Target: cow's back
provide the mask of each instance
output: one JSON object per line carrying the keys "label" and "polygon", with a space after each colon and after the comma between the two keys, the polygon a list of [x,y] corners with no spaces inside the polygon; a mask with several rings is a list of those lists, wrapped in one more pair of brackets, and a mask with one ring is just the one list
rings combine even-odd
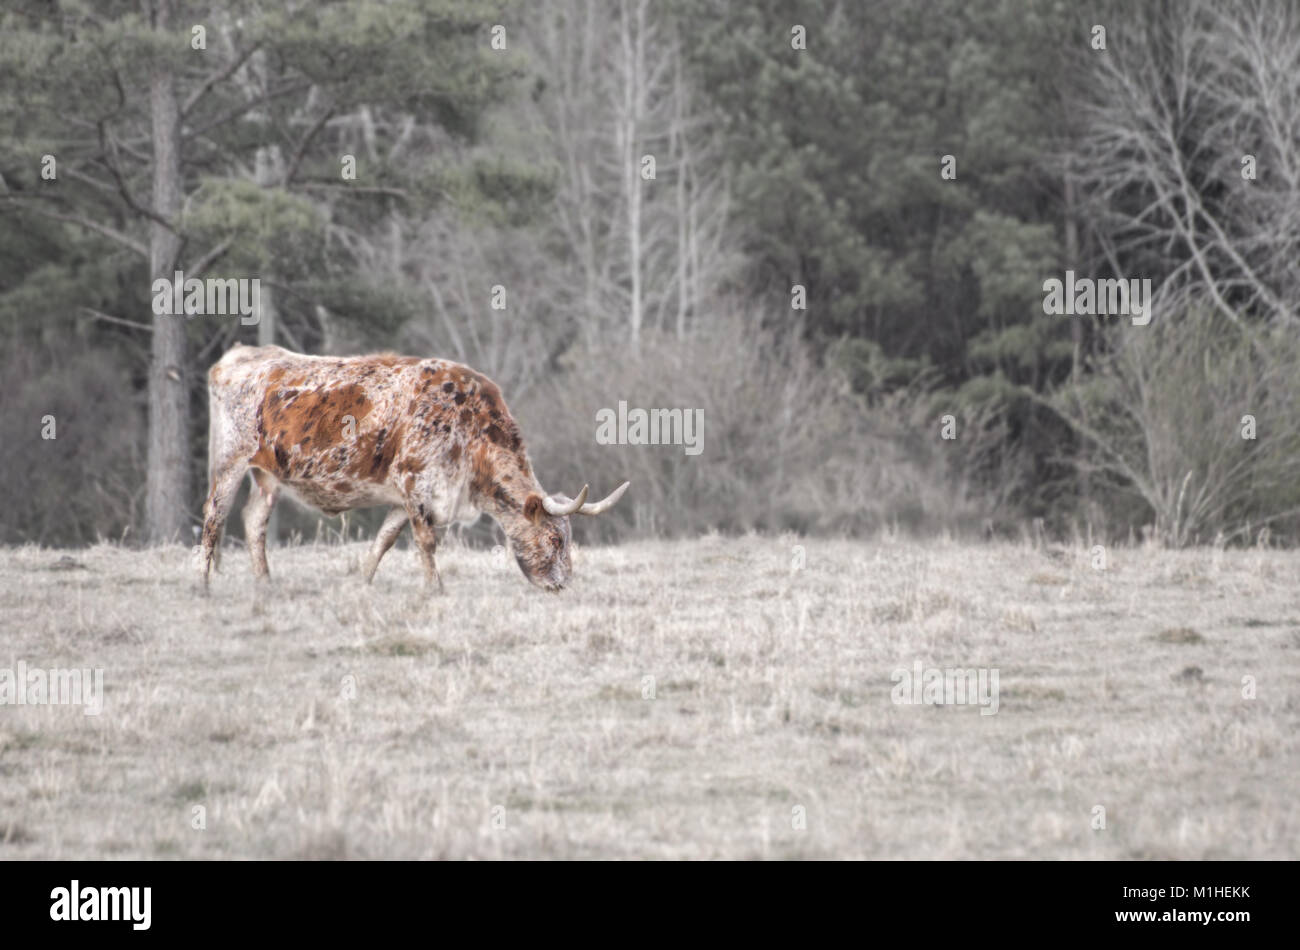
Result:
{"label": "cow's back", "polygon": [[463,494],[477,446],[505,449],[525,461],[522,443],[497,386],[467,366],[449,361],[383,354],[355,357],[305,356],[276,346],[234,347],[224,355],[209,371],[213,435],[210,451],[232,440],[247,454],[248,463],[274,476],[307,503],[329,512],[399,501],[415,492],[442,497]]}

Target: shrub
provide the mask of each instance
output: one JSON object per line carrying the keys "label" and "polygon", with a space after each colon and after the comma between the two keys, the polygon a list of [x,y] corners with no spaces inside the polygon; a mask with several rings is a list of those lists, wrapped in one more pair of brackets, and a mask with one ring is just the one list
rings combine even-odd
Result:
{"label": "shrub", "polygon": [[[74,352],[59,369],[42,369],[30,351],[17,345],[6,355],[0,387],[0,401],[6,409],[0,416],[0,480],[15,503],[4,505],[0,529],[0,543],[86,544],[103,537],[121,538],[134,521],[145,483],[142,453],[144,419],[127,374],[109,351]],[[56,439],[42,439],[43,417],[54,416]]]}
{"label": "shrub", "polygon": [[[1174,547],[1213,540],[1239,538],[1266,524],[1294,536],[1300,495],[1297,461],[1300,455],[1300,348],[1295,339],[1278,330],[1252,336],[1211,310],[1194,307],[1156,318],[1149,327],[1121,327],[1114,331],[1113,348],[1087,383],[1061,393],[1052,404],[1088,442],[1086,452],[1077,460],[1081,468],[1105,473],[1126,490],[1138,494],[1152,513],[1158,538]],[[1255,438],[1244,438],[1249,415],[1255,421]]]}
{"label": "shrub", "polygon": [[[606,536],[628,532],[674,536],[703,532],[790,531],[819,534],[859,534],[888,525],[919,529],[977,523],[982,513],[965,495],[938,443],[938,420],[926,420],[923,399],[900,393],[869,406],[840,371],[822,368],[794,331],[764,329],[764,321],[723,313],[682,340],[670,335],[646,335],[637,351],[573,347],[562,360],[561,372],[511,405],[528,440],[533,461],[548,490],[572,494],[587,482],[598,497],[629,478],[634,486],[616,511],[597,520],[578,519],[581,531]],[[621,399],[631,408],[703,410],[703,451],[690,457],[680,445],[601,445],[596,440],[598,410],[616,410]]]}

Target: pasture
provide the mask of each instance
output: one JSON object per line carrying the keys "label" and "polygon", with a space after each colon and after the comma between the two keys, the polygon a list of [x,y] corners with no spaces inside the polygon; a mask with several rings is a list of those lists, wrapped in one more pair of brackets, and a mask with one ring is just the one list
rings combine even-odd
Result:
{"label": "pasture", "polygon": [[[556,596],[531,588],[509,558],[447,544],[438,552],[446,594],[429,597],[410,549],[392,551],[369,588],[357,574],[365,543],[279,547],[270,552],[271,584],[255,590],[247,553],[229,541],[209,598],[195,596],[189,551],[183,548],[0,551],[0,667],[103,668],[104,710],[94,717],[73,706],[0,705],[0,858],[1047,858],[1300,858],[1300,552],[1111,548],[1105,571],[1094,570],[1088,550],[882,538],[865,542],[715,537],[576,550],[573,587]],[[891,673],[919,661],[929,668],[997,668],[1000,692],[995,716],[970,706],[895,705]]]}

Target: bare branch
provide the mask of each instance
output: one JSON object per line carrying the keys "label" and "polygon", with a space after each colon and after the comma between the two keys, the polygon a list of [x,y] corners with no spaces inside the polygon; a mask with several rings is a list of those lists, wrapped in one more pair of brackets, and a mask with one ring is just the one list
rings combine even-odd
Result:
{"label": "bare branch", "polygon": [[218,260],[226,253],[233,243],[233,238],[228,237],[220,242],[201,257],[197,261],[190,269],[191,275],[198,276],[203,274]]}
{"label": "bare branch", "polygon": [[59,212],[40,207],[39,203],[30,202],[18,196],[6,195],[1,197],[15,203],[16,207],[27,210],[47,218],[77,225],[106,237],[131,250],[148,260],[150,256],[146,245],[109,226],[78,215]]}
{"label": "bare branch", "polygon": [[243,53],[237,57],[224,67],[211,75],[190,94],[181,108],[181,116],[183,120],[211,89],[231,76],[262,46],[260,41],[253,44]]}
{"label": "bare branch", "polygon": [[192,139],[203,135],[209,131],[235,119],[272,100],[301,91],[310,87],[310,81],[303,80],[291,82],[277,89],[257,97],[229,110],[216,118],[196,128],[184,131],[183,138]]}
{"label": "bare branch", "polygon": [[287,186],[292,183],[311,143],[325,125],[334,114],[334,108],[326,110],[305,134],[295,149],[287,168],[283,180],[283,185]]}
{"label": "bare branch", "polygon": [[90,307],[82,306],[81,310],[96,319],[122,325],[147,332],[153,332],[153,328],[151,325],[125,319],[107,314]]}

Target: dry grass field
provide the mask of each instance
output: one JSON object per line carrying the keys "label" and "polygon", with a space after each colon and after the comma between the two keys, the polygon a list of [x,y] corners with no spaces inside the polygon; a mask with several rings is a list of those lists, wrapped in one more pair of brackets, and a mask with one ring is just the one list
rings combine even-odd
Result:
{"label": "dry grass field", "polygon": [[[712,538],[578,550],[572,589],[547,596],[490,553],[444,545],[438,557],[447,593],[428,598],[410,550],[393,551],[369,589],[355,572],[364,544],[273,549],[270,587],[255,592],[245,551],[229,546],[209,599],[195,597],[185,549],[52,551],[30,548],[0,551],[0,666],[103,668],[104,711],[97,717],[71,706],[0,706],[0,858],[1300,858],[1300,552],[1112,549],[1105,572],[1093,570],[1087,551],[1041,551],[1024,545]],[[923,665],[999,670],[999,711],[984,717],[976,706],[894,705],[891,672]],[[1243,697],[1243,677],[1253,677],[1255,698]]]}

